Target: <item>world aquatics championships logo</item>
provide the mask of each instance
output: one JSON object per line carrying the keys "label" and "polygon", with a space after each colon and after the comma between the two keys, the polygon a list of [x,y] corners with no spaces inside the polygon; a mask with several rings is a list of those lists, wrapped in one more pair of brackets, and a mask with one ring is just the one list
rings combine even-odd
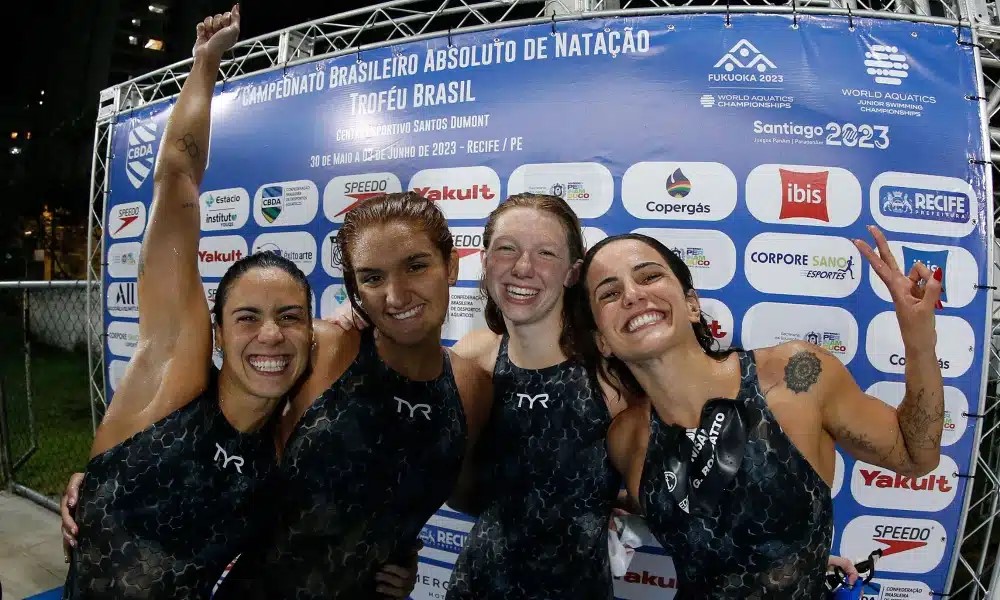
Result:
{"label": "world aquatics championships logo", "polygon": [[126,171],[129,179],[134,188],[139,189],[153,169],[155,157],[154,143],[156,139],[157,127],[156,123],[151,122],[137,125],[129,132]]}
{"label": "world aquatics championships logo", "polygon": [[283,188],[280,186],[268,186],[263,189],[262,194],[261,212],[268,223],[273,223],[281,214],[283,202]]}
{"label": "world aquatics championships logo", "polygon": [[691,182],[684,174],[679,167],[668,178],[666,184],[666,190],[669,195],[676,199],[682,199],[689,195],[691,191]]}
{"label": "world aquatics championships logo", "polygon": [[744,70],[755,70],[760,73],[764,73],[770,69],[776,69],[776,65],[765,55],[758,50],[752,43],[745,39],[741,39],[738,43],[731,48],[713,67],[717,69],[721,67],[728,72],[732,72],[737,69]]}

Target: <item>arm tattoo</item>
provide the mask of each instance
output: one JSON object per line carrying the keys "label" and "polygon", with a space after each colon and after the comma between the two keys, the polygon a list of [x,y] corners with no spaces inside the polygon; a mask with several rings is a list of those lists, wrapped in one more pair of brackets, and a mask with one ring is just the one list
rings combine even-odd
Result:
{"label": "arm tattoo", "polygon": [[909,398],[898,407],[897,416],[900,428],[904,435],[907,447],[912,450],[932,450],[937,448],[942,428],[943,416],[943,407],[935,413],[930,412],[923,406],[925,391],[921,388],[911,402]]}
{"label": "arm tattoo", "polygon": [[848,450],[857,458],[864,460],[868,458],[867,456],[857,457],[854,452],[863,452],[874,459],[874,463],[887,468],[898,469],[902,464],[899,457],[894,455],[899,444],[900,435],[898,430],[892,447],[886,451],[881,452],[873,441],[865,433],[853,431],[846,427],[842,427],[834,433],[836,440]]}
{"label": "arm tattoo", "polygon": [[784,381],[789,390],[797,393],[806,392],[817,382],[822,370],[819,358],[812,352],[803,350],[796,353],[789,359],[784,372]]}
{"label": "arm tattoo", "polygon": [[193,202],[187,202],[183,204],[182,203],[181,208],[193,208],[197,207],[197,203]]}
{"label": "arm tattoo", "polygon": [[140,255],[137,268],[137,280],[143,278],[145,270],[145,265],[144,256],[140,251]]}
{"label": "arm tattoo", "polygon": [[187,153],[192,159],[197,159],[201,153],[193,135],[187,132],[183,137],[176,139],[175,146],[179,151]]}

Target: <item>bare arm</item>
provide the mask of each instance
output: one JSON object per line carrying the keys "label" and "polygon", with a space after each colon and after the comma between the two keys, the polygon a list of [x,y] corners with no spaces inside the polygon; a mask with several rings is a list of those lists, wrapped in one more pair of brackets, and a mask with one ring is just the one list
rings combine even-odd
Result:
{"label": "bare arm", "polygon": [[[154,176],[153,200],[148,228],[143,242],[138,270],[139,338],[135,354],[109,408],[108,416],[113,422],[122,417],[136,419],[132,425],[141,427],[197,396],[207,385],[211,351],[210,317],[198,270],[198,247],[200,224],[198,195],[207,160],[210,112],[214,84],[222,53],[235,42],[239,31],[239,13],[235,8],[233,13],[211,17],[198,25],[194,64],[179,96],[161,140]],[[107,446],[123,433],[119,431],[94,442],[99,446]],[[137,416],[153,406],[152,414]]]}
{"label": "bare arm", "polygon": [[452,363],[462,400],[468,425],[468,437],[465,456],[459,478],[447,502],[449,506],[468,514],[476,515],[481,509],[481,499],[475,486],[479,464],[477,460],[477,445],[489,419],[493,400],[493,390],[491,373],[485,371],[477,361],[465,357],[452,350]]}
{"label": "bare arm", "polygon": [[912,476],[920,476],[934,469],[939,462],[944,413],[942,377],[935,350],[934,311],[941,294],[941,272],[932,273],[922,264],[915,264],[907,276],[900,271],[883,235],[873,227],[872,231],[878,250],[877,254],[865,243],[859,240],[856,244],[888,288],[893,299],[905,352],[905,397],[896,410],[861,391],[842,365],[832,357],[826,361],[830,368],[835,370],[833,384],[827,391],[823,405],[824,427],[854,457]]}

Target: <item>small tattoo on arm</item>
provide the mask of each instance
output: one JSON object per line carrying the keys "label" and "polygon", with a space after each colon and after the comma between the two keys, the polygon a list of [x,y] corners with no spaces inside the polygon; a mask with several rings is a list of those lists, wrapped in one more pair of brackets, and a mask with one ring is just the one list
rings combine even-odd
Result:
{"label": "small tattoo on arm", "polygon": [[784,372],[784,382],[791,391],[798,393],[806,392],[816,383],[822,370],[820,359],[812,352],[803,350],[796,353],[789,359]]}
{"label": "small tattoo on arm", "polygon": [[197,203],[193,202],[186,202],[181,205],[182,208],[195,208],[197,207]]}
{"label": "small tattoo on arm", "polygon": [[863,455],[854,457],[891,469],[897,470],[903,466],[902,457],[896,455],[896,449],[899,445],[900,434],[897,430],[893,446],[885,451],[880,451],[873,440],[862,432],[856,432],[846,427],[842,427],[834,434],[837,441],[851,451]]}
{"label": "small tattoo on arm", "polygon": [[191,158],[196,159],[199,157],[200,153],[199,147],[193,135],[189,133],[176,140],[175,146],[179,151],[187,153]]}
{"label": "small tattoo on arm", "polygon": [[137,269],[137,280],[144,276],[145,269],[145,265],[144,256],[140,253]]}

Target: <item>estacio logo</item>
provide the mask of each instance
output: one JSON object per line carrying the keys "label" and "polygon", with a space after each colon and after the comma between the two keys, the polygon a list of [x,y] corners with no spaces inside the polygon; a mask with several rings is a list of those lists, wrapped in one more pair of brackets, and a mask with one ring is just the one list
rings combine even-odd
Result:
{"label": "estacio logo", "polygon": [[775,64],[752,43],[746,39],[742,39],[714,64],[715,69],[721,69],[731,76],[727,76],[717,73],[709,75],[709,81],[756,81],[754,72],[762,74],[777,68]]}
{"label": "estacio logo", "polygon": [[324,188],[323,197],[324,213],[330,222],[342,222],[345,214],[368,199],[381,195],[391,193],[398,193],[402,191],[401,182],[395,174],[386,172],[379,172],[333,177]]}
{"label": "estacio logo", "polygon": [[436,169],[427,169],[417,172],[410,181],[408,188],[439,205],[448,219],[470,219],[486,217],[499,203],[501,198],[499,177],[490,167],[479,166],[471,167]]}
{"label": "estacio logo", "polygon": [[830,222],[827,206],[827,187],[829,171],[811,172],[802,172],[785,169],[779,169],[782,192],[782,201],[779,220],[794,218],[809,218],[824,222]]}
{"label": "estacio logo", "polygon": [[146,223],[146,206],[141,202],[129,202],[111,208],[109,212],[109,222],[110,238],[117,239],[136,237],[143,233]]}
{"label": "estacio logo", "polygon": [[926,573],[936,568],[942,561],[947,543],[947,533],[944,527],[936,521],[924,519],[909,519],[879,516],[860,516],[848,523],[843,532],[839,555],[845,556],[865,556],[875,549],[881,549],[883,554],[879,561],[879,571],[906,573]]}
{"label": "estacio logo", "polygon": [[128,135],[128,143],[126,171],[129,180],[135,189],[139,189],[153,170],[156,150],[154,146],[157,138],[157,124],[153,122],[137,122]]}
{"label": "estacio logo", "polygon": [[245,189],[239,188],[231,188],[229,189],[215,190],[202,193],[200,199],[202,207],[201,214],[202,221],[201,226],[202,231],[209,231],[231,229],[238,229],[246,223],[249,215],[249,196]]}

